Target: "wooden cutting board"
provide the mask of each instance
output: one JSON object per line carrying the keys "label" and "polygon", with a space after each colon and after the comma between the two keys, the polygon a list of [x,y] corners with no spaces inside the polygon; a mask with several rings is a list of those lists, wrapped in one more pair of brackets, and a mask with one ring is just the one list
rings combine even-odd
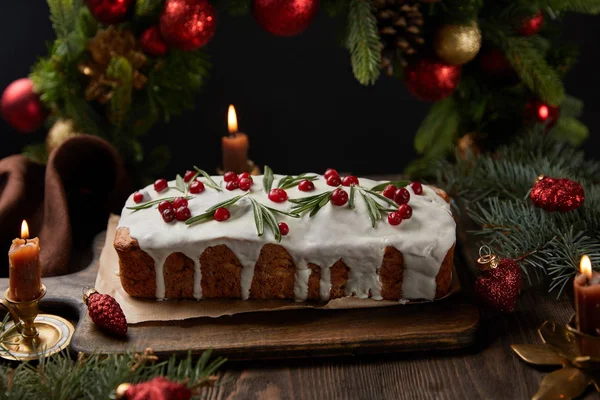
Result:
{"label": "wooden cutting board", "polygon": [[[131,325],[126,340],[108,336],[98,330],[86,314],[87,310],[82,301],[83,287],[93,287],[97,273],[98,257],[105,238],[102,233],[94,242],[95,256],[90,265],[82,271],[70,275],[43,279],[49,293],[42,302],[42,310],[78,320],[71,345],[73,351],[87,353],[103,353],[122,352],[130,350],[141,351],[150,346],[157,355],[199,353],[208,348],[213,349],[215,354],[233,359],[283,358],[435,350],[455,349],[470,346],[474,341],[479,321],[479,310],[459,293],[439,302],[366,309],[338,310],[317,310],[309,309],[252,313],[216,318],[204,318],[166,323],[162,322]],[[0,279],[0,292],[8,285],[8,278]],[[461,264],[456,259],[460,274]]]}

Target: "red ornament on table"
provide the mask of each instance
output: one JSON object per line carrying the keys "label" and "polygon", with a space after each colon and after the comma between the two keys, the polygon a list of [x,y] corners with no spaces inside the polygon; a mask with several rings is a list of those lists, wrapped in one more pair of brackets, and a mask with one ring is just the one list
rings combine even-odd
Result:
{"label": "red ornament on table", "polygon": [[165,55],[168,51],[168,47],[167,44],[162,37],[158,26],[154,25],[143,32],[140,38],[140,42],[142,49],[146,54],[157,57]]}
{"label": "red ornament on table", "polygon": [[316,15],[319,9],[319,0],[252,0],[252,12],[259,25],[268,32],[277,36],[294,36],[299,34],[306,30]]}
{"label": "red ornament on table", "polygon": [[585,201],[585,193],[583,187],[578,182],[565,178],[555,178],[542,176],[539,176],[530,193],[530,198],[535,206],[542,208],[549,212],[559,211],[564,212],[575,210],[582,206]]}
{"label": "red ornament on table", "polygon": [[94,18],[100,22],[106,24],[115,24],[125,20],[130,9],[134,2],[134,0],[86,0],[87,7]]}
{"label": "red ornament on table", "polygon": [[215,9],[208,0],[166,0],[160,19],[159,26],[162,37],[170,46],[187,51],[192,51],[204,46],[211,40],[215,32],[217,19]]}
{"label": "red ornament on table", "polygon": [[574,278],[574,287],[577,329],[581,332],[587,334],[600,336],[600,272],[593,272],[590,258],[586,255],[581,258],[580,265],[580,269],[581,273]]}
{"label": "red ornament on table", "polygon": [[94,288],[86,291],[83,298],[84,302],[88,307],[88,312],[92,320],[101,330],[121,336],[126,336],[128,327],[125,316],[118,302],[112,297],[110,295],[98,293]]}
{"label": "red ornament on table", "polygon": [[544,17],[543,13],[540,9],[537,13],[532,16],[524,18],[521,22],[520,26],[519,26],[517,31],[519,35],[527,37],[537,34],[541,29],[543,25],[544,21]]}
{"label": "red ornament on table", "polygon": [[478,263],[483,271],[476,279],[474,291],[478,298],[493,309],[497,311],[509,313],[515,311],[518,296],[522,283],[522,273],[520,268],[515,260],[507,258],[500,260],[486,245],[480,249],[480,256]]}
{"label": "red ornament on table", "polygon": [[47,112],[40,100],[38,94],[34,92],[34,85],[30,78],[23,78],[15,81],[8,85],[4,91],[0,103],[0,107],[3,118],[14,128],[23,133],[30,133],[40,128],[46,117]]}
{"label": "red ornament on table", "polygon": [[405,68],[404,75],[405,83],[410,92],[419,99],[427,101],[438,101],[450,95],[457,88],[461,75],[461,66],[446,64],[438,60],[431,58],[424,58],[410,64]]}
{"label": "red ornament on table", "polygon": [[160,376],[138,384],[130,384],[126,383],[119,385],[116,391],[117,399],[122,400],[188,400],[192,398],[192,391],[185,385],[171,381],[164,377]]}

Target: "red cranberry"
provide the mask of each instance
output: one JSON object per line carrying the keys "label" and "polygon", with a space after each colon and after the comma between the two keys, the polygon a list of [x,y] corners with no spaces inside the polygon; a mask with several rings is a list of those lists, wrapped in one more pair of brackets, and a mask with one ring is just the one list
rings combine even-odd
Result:
{"label": "red cranberry", "polygon": [[357,185],[359,185],[359,181],[357,177],[355,176],[349,175],[351,176],[347,176],[342,179],[342,185],[345,186],[351,186],[352,184]]}
{"label": "red cranberry", "polygon": [[327,178],[326,179],[326,183],[330,186],[338,186],[341,184],[341,180],[339,176],[337,175],[331,175]]}
{"label": "red cranberry", "polygon": [[214,218],[215,220],[220,222],[228,220],[231,216],[229,210],[226,208],[221,207],[216,210],[214,214]]}
{"label": "red cranberry", "polygon": [[329,169],[326,170],[324,174],[324,178],[327,180],[330,176],[339,176],[338,172],[334,169],[329,168]]}
{"label": "red cranberry", "polygon": [[394,195],[394,201],[398,204],[406,204],[409,202],[410,198],[410,194],[406,188],[402,187],[402,188],[397,189]]}
{"label": "red cranberry", "polygon": [[186,183],[190,181],[195,174],[195,172],[190,170],[187,170],[185,173],[183,178]]}
{"label": "red cranberry", "polygon": [[154,188],[157,192],[161,192],[167,188],[168,186],[168,182],[164,179],[157,179],[154,184]]}
{"label": "red cranberry", "polygon": [[398,212],[402,218],[403,219],[410,219],[412,216],[413,211],[411,206],[407,204],[403,204],[398,208]]}
{"label": "red cranberry", "polygon": [[280,222],[278,225],[280,232],[282,236],[286,236],[289,232],[289,226],[284,222]]}
{"label": "red cranberry", "polygon": [[144,199],[144,194],[140,192],[135,192],[133,196],[133,201],[136,203],[141,203]]}
{"label": "red cranberry", "polygon": [[164,222],[168,223],[173,221],[176,217],[176,215],[175,211],[171,208],[167,208],[161,212],[162,217],[164,221]]}
{"label": "red cranberry", "polygon": [[251,178],[243,178],[239,180],[239,187],[241,190],[246,191],[250,190],[251,186],[252,186],[253,182]]}
{"label": "red cranberry", "polygon": [[195,181],[191,183],[189,189],[190,193],[194,194],[198,194],[204,191],[205,189],[203,182],[196,180]]}
{"label": "red cranberry", "polygon": [[308,180],[303,180],[299,182],[298,187],[299,190],[304,192],[313,191],[315,188],[314,184],[312,181]]}
{"label": "red cranberry", "polygon": [[224,174],[224,181],[227,182],[237,181],[238,180],[238,176],[232,171],[230,171]]}
{"label": "red cranberry", "polygon": [[271,189],[268,195],[269,199],[274,202],[279,203],[285,202],[288,198],[288,196],[284,189],[278,188],[273,188],[275,189]]}
{"label": "red cranberry", "polygon": [[331,195],[331,203],[337,206],[341,206],[345,205],[348,201],[348,193],[339,187],[338,189],[334,190],[332,194]]}
{"label": "red cranberry", "polygon": [[248,178],[252,179],[250,174],[248,172],[244,172],[242,173],[237,176],[238,180],[245,179],[243,178]]}
{"label": "red cranberry", "polygon": [[402,221],[402,217],[399,212],[390,212],[392,213],[388,214],[388,223],[395,226],[400,224]]}
{"label": "red cranberry", "polygon": [[170,201],[166,200],[162,200],[158,205],[158,209],[160,213],[164,212],[164,210],[169,209],[173,210],[174,209],[173,205]]}
{"label": "red cranberry", "polygon": [[226,183],[226,189],[232,191],[239,188],[239,181],[237,180],[233,180]]}
{"label": "red cranberry", "polygon": [[173,200],[173,208],[177,210],[178,209],[181,207],[187,207],[188,205],[188,201],[186,198],[182,197],[178,197]]}
{"label": "red cranberry", "polygon": [[397,187],[391,184],[388,184],[384,189],[382,193],[384,197],[391,199],[393,199],[397,189]]}
{"label": "red cranberry", "polygon": [[179,221],[185,221],[191,217],[191,213],[188,207],[187,206],[184,206],[177,208],[175,212],[176,218]]}
{"label": "red cranberry", "polygon": [[421,195],[423,192],[423,188],[421,183],[417,181],[413,182],[410,185],[416,195]]}

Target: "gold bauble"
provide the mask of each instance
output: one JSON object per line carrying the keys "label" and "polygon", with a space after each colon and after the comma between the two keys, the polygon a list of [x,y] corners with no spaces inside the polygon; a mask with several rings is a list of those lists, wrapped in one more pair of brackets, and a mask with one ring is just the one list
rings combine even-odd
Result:
{"label": "gold bauble", "polygon": [[53,125],[48,132],[46,139],[46,149],[48,154],[49,154],[58,147],[64,142],[68,139],[75,136],[80,134],[74,130],[73,124],[71,120],[58,119]]}
{"label": "gold bauble", "polygon": [[482,37],[477,23],[473,21],[470,25],[458,25],[450,24],[441,26],[437,31],[434,38],[434,49],[438,57],[447,63],[455,65],[462,65],[472,60],[480,50],[482,42]]}

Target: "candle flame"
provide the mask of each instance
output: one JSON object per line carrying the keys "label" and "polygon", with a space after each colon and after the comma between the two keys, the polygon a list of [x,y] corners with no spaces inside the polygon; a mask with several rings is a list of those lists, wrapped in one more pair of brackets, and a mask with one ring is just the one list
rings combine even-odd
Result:
{"label": "candle flame", "polygon": [[580,269],[582,274],[586,276],[588,280],[591,279],[592,275],[591,261],[589,257],[585,255],[581,258],[580,265]]}
{"label": "candle flame", "polygon": [[29,238],[29,228],[27,223],[26,220],[23,220],[21,228],[21,237],[22,239],[26,239]]}
{"label": "candle flame", "polygon": [[230,105],[228,111],[228,129],[230,134],[234,134],[238,132],[238,128],[237,117],[235,109],[233,105]]}

